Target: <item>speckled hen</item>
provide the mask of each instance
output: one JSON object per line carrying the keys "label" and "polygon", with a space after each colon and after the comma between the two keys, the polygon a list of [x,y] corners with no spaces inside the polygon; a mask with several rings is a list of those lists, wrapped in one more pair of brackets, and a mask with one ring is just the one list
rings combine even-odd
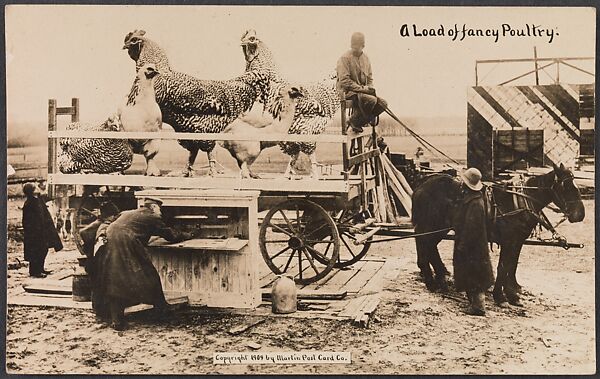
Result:
{"label": "speckled hen", "polygon": [[[242,113],[250,110],[255,101],[265,101],[268,81],[264,73],[258,70],[248,70],[240,76],[229,80],[201,80],[187,74],[172,70],[166,54],[158,44],[146,37],[144,30],[136,30],[126,35],[123,48],[136,63],[136,70],[149,63],[155,64],[160,74],[154,82],[156,98],[162,112],[163,122],[171,125],[176,132],[197,133],[220,133]],[[193,175],[193,166],[199,150],[207,152],[210,166],[210,175],[214,175],[216,171],[214,153],[215,141],[179,140],[179,144],[189,151],[189,159],[184,175],[189,176]],[[136,79],[132,87],[129,99],[133,101],[138,88]]]}
{"label": "speckled hen", "polygon": [[[340,98],[336,88],[336,79],[334,75],[317,83],[302,84],[304,98],[299,99],[295,112],[294,120],[289,130],[289,134],[317,135],[322,133],[340,108]],[[270,113],[274,114],[274,105],[278,103],[281,89],[290,84],[281,75],[270,50],[256,35],[256,31],[248,30],[243,35],[241,41],[246,61],[246,68],[248,72],[258,71],[262,72],[269,77],[269,83],[268,94],[265,104]],[[293,168],[301,152],[307,154],[311,161],[311,176],[318,177],[317,164],[315,153],[317,143],[309,142],[280,142],[281,150],[291,157],[285,173],[285,177],[290,177],[293,172]]]}
{"label": "speckled hen", "polygon": [[[133,157],[133,151],[131,146],[127,140],[111,139],[69,138],[60,138],[59,143],[58,164],[60,172],[69,174],[76,173],[100,173],[105,174],[110,173],[121,172],[127,169],[131,166]],[[123,131],[118,117],[114,116],[109,118],[103,123],[99,125],[90,124],[72,123],[67,126],[67,130],[88,131]]]}

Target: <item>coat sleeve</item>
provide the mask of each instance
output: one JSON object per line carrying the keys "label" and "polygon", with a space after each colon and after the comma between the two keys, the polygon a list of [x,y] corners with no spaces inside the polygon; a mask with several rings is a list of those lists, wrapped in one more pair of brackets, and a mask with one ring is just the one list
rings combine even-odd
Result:
{"label": "coat sleeve", "polygon": [[79,233],[83,243],[83,249],[86,256],[91,257],[93,254],[94,247],[96,240],[96,235],[99,228],[102,223],[99,219],[95,221],[79,231]]}
{"label": "coat sleeve", "polygon": [[168,227],[160,217],[156,216],[154,224],[154,230],[153,234],[161,237],[171,242],[177,242],[192,238],[191,234],[186,232],[181,232],[175,229]]}
{"label": "coat sleeve", "polygon": [[336,69],[337,75],[342,89],[346,92],[350,91],[357,92],[363,92],[363,87],[351,78],[350,66],[350,62],[346,57],[342,57],[338,60]]}
{"label": "coat sleeve", "polygon": [[373,86],[373,77],[371,65],[370,60],[367,59],[367,63],[366,78],[367,76],[366,86],[371,87]]}

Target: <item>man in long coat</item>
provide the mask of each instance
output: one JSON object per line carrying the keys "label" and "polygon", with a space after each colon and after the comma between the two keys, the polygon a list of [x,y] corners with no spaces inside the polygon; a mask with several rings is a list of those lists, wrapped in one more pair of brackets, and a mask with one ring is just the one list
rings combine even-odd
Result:
{"label": "man in long coat", "polygon": [[159,275],[151,260],[147,251],[147,245],[151,236],[160,236],[172,242],[176,242],[191,238],[191,234],[175,230],[166,226],[161,217],[161,200],[148,198],[142,208],[121,212],[113,222],[109,224],[105,223],[98,228],[97,240],[104,241],[104,246],[98,250],[94,260],[94,273],[96,286],[92,290],[97,292],[95,296],[97,303],[95,309],[109,309],[112,327],[118,330],[125,329],[124,311],[126,307],[142,303],[154,305],[155,309],[162,310],[167,309],[168,305],[164,296]]}
{"label": "man in long coat", "polygon": [[363,51],[365,44],[365,39],[364,34],[357,32],[351,36],[351,49],[338,59],[336,70],[337,76],[337,88],[342,99],[353,100],[353,112],[348,122],[348,126],[352,128],[355,132],[360,133],[364,125],[372,121],[387,108],[387,103],[383,99],[376,97],[376,92],[373,86],[373,77],[370,60]]}
{"label": "man in long coat", "polygon": [[39,196],[41,192],[35,183],[26,183],[23,187],[23,192],[26,196],[26,200],[23,206],[23,213],[22,222],[24,234],[24,259],[29,262],[29,273],[31,277],[42,278],[51,272],[44,269],[45,261],[49,248],[59,251],[63,249],[63,245],[54,224],[51,216],[45,204]]}
{"label": "man in long coat", "polygon": [[470,304],[468,314],[481,316],[485,315],[485,292],[493,283],[494,279],[488,246],[485,209],[482,192],[481,173],[475,168],[470,168],[461,175],[463,180],[463,199],[455,220],[455,241],[453,258],[455,286],[458,291],[466,291]]}

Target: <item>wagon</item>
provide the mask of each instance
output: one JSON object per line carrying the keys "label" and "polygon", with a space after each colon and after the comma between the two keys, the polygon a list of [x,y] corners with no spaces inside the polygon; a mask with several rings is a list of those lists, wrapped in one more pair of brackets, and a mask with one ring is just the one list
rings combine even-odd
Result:
{"label": "wagon", "polygon": [[[366,255],[373,240],[373,236],[384,228],[389,233],[410,227],[409,218],[399,216],[398,209],[410,211],[410,190],[402,175],[396,170],[398,177],[388,178],[386,174],[392,165],[377,145],[376,127],[367,127],[363,133],[348,135],[344,129],[338,134],[304,135],[273,134],[259,137],[264,141],[311,142],[336,144],[341,158],[338,164],[322,166],[322,178],[313,180],[292,180],[283,178],[281,174],[260,179],[243,179],[239,177],[151,177],[133,174],[118,175],[96,174],[64,174],[59,172],[57,162],[58,140],[65,137],[80,138],[224,140],[252,140],[256,137],[209,133],[83,132],[57,129],[57,115],[71,115],[72,122],[78,119],[78,100],[74,99],[71,107],[57,107],[54,100],[49,101],[49,149],[48,182],[52,198],[68,199],[68,203],[60,206],[74,208],[74,239],[81,252],[82,245],[77,231],[96,219],[101,203],[110,200],[122,210],[136,208],[135,192],[143,188],[163,188],[183,192],[197,190],[258,191],[259,249],[268,267],[276,274],[291,275],[298,284],[308,284],[322,279],[332,270],[350,266]],[[351,103],[342,100],[342,126],[351,111]]]}
{"label": "wagon", "polygon": [[[56,114],[71,114],[74,121],[78,117],[78,101],[74,98],[72,107],[60,108],[51,99],[49,109],[49,164],[48,183],[56,198],[68,199],[66,206],[76,209],[74,223],[76,244],[82,252],[81,242],[77,231],[96,219],[101,203],[110,200],[122,210],[135,208],[137,204],[136,195],[143,188],[160,188],[153,193],[172,197],[175,190],[177,200],[172,207],[182,208],[193,206],[198,197],[198,191],[225,191],[233,196],[247,192],[257,193],[257,218],[248,220],[250,224],[258,224],[258,248],[266,264],[273,273],[289,275],[299,284],[306,285],[323,279],[334,269],[342,269],[356,263],[367,254],[371,245],[376,243],[415,237],[410,220],[412,190],[401,172],[396,169],[388,157],[377,144],[378,138],[375,126],[367,127],[363,133],[348,135],[343,127],[339,134],[303,135],[275,134],[260,136],[261,141],[311,142],[336,144],[341,156],[340,163],[324,167],[325,173],[322,178],[313,180],[289,180],[280,174],[260,179],[245,179],[225,176],[188,178],[174,177],[150,177],[141,175],[63,174],[58,172],[56,157],[58,139],[64,137],[91,138],[139,139],[234,140],[259,140],[255,137],[213,133],[135,132],[98,132],[58,131],[56,127]],[[191,219],[200,218],[198,214],[185,215],[180,211],[173,211],[173,222],[184,224]],[[342,126],[352,110],[350,102],[341,101]],[[218,210],[221,205],[219,200],[211,206]],[[526,244],[541,244],[540,241],[526,241]],[[548,245],[563,246],[559,243],[543,242]],[[101,194],[97,192],[99,187],[107,188]],[[375,235],[385,237],[374,240]],[[580,247],[577,243],[569,247]]]}

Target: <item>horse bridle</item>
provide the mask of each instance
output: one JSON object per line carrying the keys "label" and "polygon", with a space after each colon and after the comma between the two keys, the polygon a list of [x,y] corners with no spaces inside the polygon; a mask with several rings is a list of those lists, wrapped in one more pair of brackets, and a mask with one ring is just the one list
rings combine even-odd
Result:
{"label": "horse bridle", "polygon": [[570,179],[573,183],[575,179],[573,174],[569,173],[566,177],[559,181],[555,181],[550,188],[554,197],[555,203],[563,214],[568,215],[568,205],[577,202],[577,200],[566,200],[562,194],[555,188],[559,186],[562,187],[564,192],[564,183]]}

